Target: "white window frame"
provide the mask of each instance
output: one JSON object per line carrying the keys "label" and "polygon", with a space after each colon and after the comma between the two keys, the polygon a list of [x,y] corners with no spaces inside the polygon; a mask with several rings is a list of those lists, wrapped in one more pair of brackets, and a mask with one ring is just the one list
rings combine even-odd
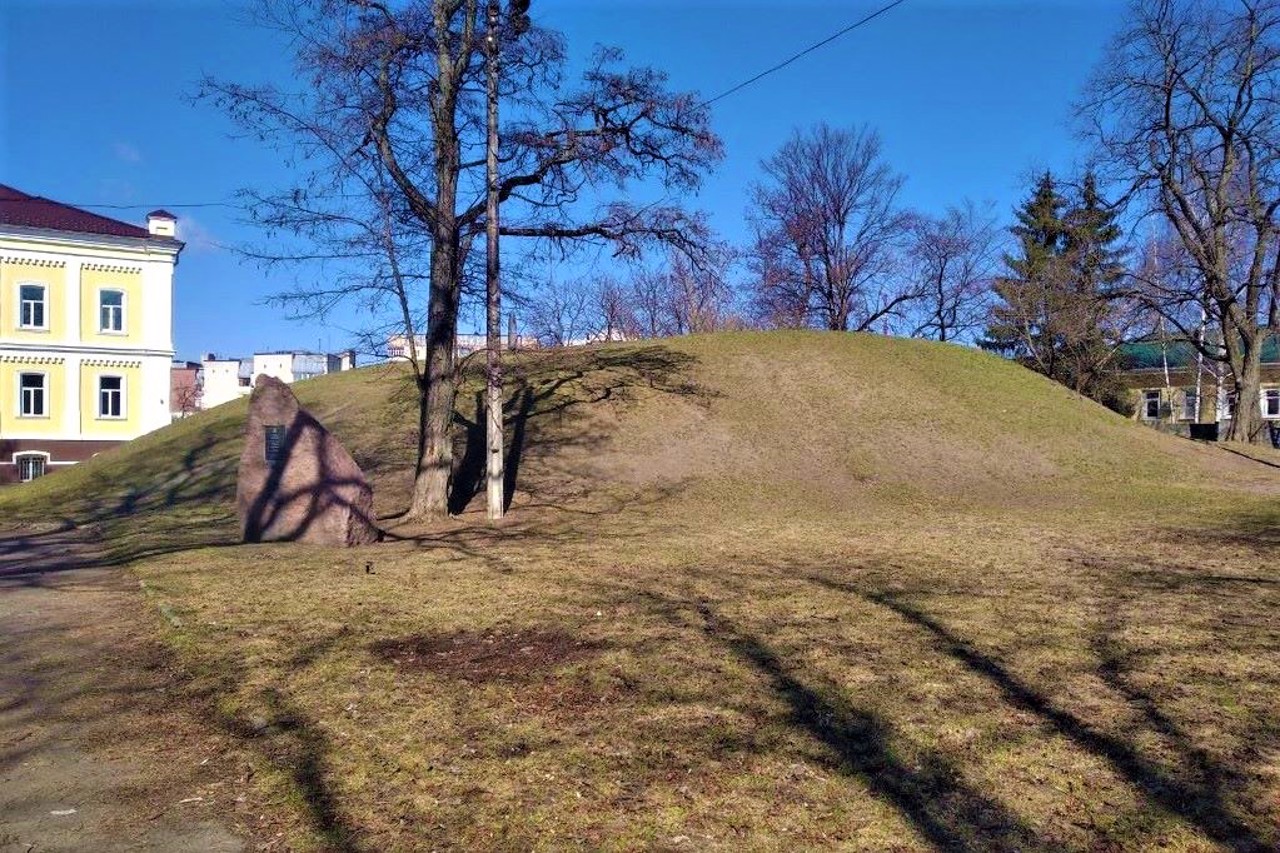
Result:
{"label": "white window frame", "polygon": [[[39,371],[21,370],[17,373],[16,391],[17,395],[17,401],[16,408],[18,417],[30,419],[46,419],[50,417],[50,393],[48,373]],[[24,376],[41,376],[41,401],[43,410],[41,414],[31,414],[26,412],[24,387],[22,381]]]}
{"label": "white window frame", "polygon": [[[42,282],[29,281],[25,282],[18,282],[17,293],[17,309],[18,329],[26,331],[49,331],[50,324],[49,286]],[[42,294],[40,301],[43,324],[39,325],[29,324],[24,321],[24,307],[30,301],[23,298],[23,288],[39,288]]]}
{"label": "white window frame", "polygon": [[[98,289],[98,308],[99,334],[123,335],[127,333],[127,296],[125,290],[119,287],[104,287]],[[111,328],[103,325],[103,310],[107,307],[103,303],[103,296],[108,293],[116,293],[120,295],[119,315],[119,328]]]}
{"label": "white window frame", "polygon": [[[1161,402],[1159,390],[1144,389],[1142,392],[1142,420],[1160,420]],[[1153,401],[1156,405],[1156,415],[1150,415],[1150,405]]]}
{"label": "white window frame", "polygon": [[1181,419],[1191,421],[1198,421],[1199,417],[1199,408],[1200,400],[1199,396],[1194,388],[1185,388],[1182,393],[1182,404]]}
{"label": "white window frame", "polygon": [[[1280,388],[1266,388],[1260,392],[1261,397],[1260,402],[1262,415],[1264,419],[1280,419]],[[1268,413],[1268,403],[1274,399],[1276,406],[1276,413]]]}
{"label": "white window frame", "polygon": [[[98,374],[96,383],[97,397],[96,408],[96,420],[124,420],[128,418],[127,405],[127,380],[125,376],[116,374]],[[119,379],[120,387],[116,392],[119,396],[119,408],[120,414],[116,415],[104,413],[103,400],[103,379]]]}
{"label": "white window frame", "polygon": [[41,451],[21,451],[13,454],[12,458],[12,462],[17,469],[19,481],[25,484],[39,478],[37,477],[23,477],[22,463],[28,459],[39,459],[43,461],[41,476],[47,475],[51,466],[51,454]]}

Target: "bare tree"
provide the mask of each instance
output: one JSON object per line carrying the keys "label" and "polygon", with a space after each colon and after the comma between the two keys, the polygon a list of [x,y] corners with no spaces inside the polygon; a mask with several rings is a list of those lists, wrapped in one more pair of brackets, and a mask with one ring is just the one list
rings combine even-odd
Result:
{"label": "bare tree", "polygon": [[661,337],[720,330],[734,318],[736,291],[731,283],[732,271],[738,256],[726,243],[709,240],[706,250],[696,261],[679,252],[667,252],[661,264],[640,266],[634,272],[625,293],[628,309],[628,335],[634,337]]}
{"label": "bare tree", "polygon": [[[393,4],[372,0],[265,0],[269,20],[297,44],[297,78],[308,83],[299,94],[208,79],[201,89],[252,134],[277,143],[320,173],[353,152],[376,159],[394,189],[406,220],[422,232],[428,245],[425,371],[420,380],[422,442],[408,518],[446,514],[453,465],[454,347],[463,282],[472,246],[485,225],[483,7],[479,0],[414,0]],[[534,27],[519,38],[503,37],[500,90],[510,120],[502,127],[499,190],[503,236],[539,238],[561,244],[585,241],[611,245],[615,253],[632,257],[654,243],[697,254],[704,228],[701,220],[671,201],[642,205],[599,197],[647,175],[675,193],[687,194],[722,153],[719,141],[708,129],[708,110],[697,96],[667,92],[664,75],[652,69],[621,69],[617,50],[599,49],[574,90],[564,84],[564,42],[557,33]],[[294,187],[275,197],[286,201]]]}
{"label": "bare tree", "polygon": [[913,218],[909,235],[907,257],[919,298],[914,306],[911,336],[950,341],[969,334],[982,327],[989,310],[990,286],[1000,266],[999,233],[989,205],[980,207],[967,199],[960,207],[950,207],[942,217],[919,215]]}
{"label": "bare tree", "polygon": [[611,276],[603,276],[597,280],[594,290],[593,303],[601,336],[604,341],[622,340],[628,338],[628,331],[634,324],[633,309],[624,286]]}
{"label": "bare tree", "polygon": [[[1226,438],[1244,442],[1261,436],[1260,375],[1262,349],[1280,321],[1280,234],[1276,217],[1280,195],[1280,1],[1254,0],[1228,6],[1205,0],[1162,0],[1132,3],[1128,22],[1100,63],[1078,111],[1107,171],[1130,188],[1131,197],[1170,224],[1197,275],[1142,282],[1138,289],[1207,358],[1220,360],[1228,367],[1240,400]],[[1186,324],[1190,306],[1203,307],[1221,328],[1216,342],[1198,335]]]}
{"label": "bare tree", "polygon": [[869,128],[836,129],[822,123],[804,134],[797,130],[775,155],[762,163],[765,179],[753,186],[750,219],[755,231],[754,262],[761,313],[782,318],[803,315],[832,330],[867,330],[916,297],[913,287],[894,274],[897,245],[904,236],[909,220],[897,207],[897,196],[903,181],[882,159],[879,136]]}
{"label": "bare tree", "polygon": [[171,408],[184,418],[196,413],[203,408],[203,387],[199,384],[194,382],[190,384],[184,384],[174,390]]}
{"label": "bare tree", "polygon": [[527,301],[527,326],[542,346],[564,346],[598,337],[597,293],[591,280],[584,278],[547,280]]}
{"label": "bare tree", "polygon": [[[292,269],[298,276],[293,286],[268,296],[266,301],[283,309],[291,319],[307,321],[341,318],[361,351],[386,356],[392,341],[397,341],[396,360],[407,365],[418,391],[427,386],[428,360],[420,343],[426,325],[424,306],[429,280],[430,240],[414,223],[377,157],[365,150],[344,150],[344,129],[332,127],[322,115],[295,118],[296,131],[322,152],[326,167],[306,173],[290,192],[264,192],[249,188],[238,194],[252,220],[265,230],[262,241],[237,247],[243,256],[269,269]],[[415,435],[419,459],[425,447],[426,394],[419,394]]]}
{"label": "bare tree", "polygon": [[654,338],[674,334],[670,320],[669,306],[671,302],[670,279],[663,271],[643,265],[634,271],[629,283],[627,296],[631,306],[630,327],[627,332],[631,337]]}
{"label": "bare tree", "polygon": [[687,257],[679,253],[668,253],[667,277],[669,281],[670,313],[673,328],[676,334],[711,332],[722,329],[733,308],[734,290],[730,282],[731,270],[736,261],[736,254],[726,244],[715,244],[703,258],[701,263],[694,263]]}

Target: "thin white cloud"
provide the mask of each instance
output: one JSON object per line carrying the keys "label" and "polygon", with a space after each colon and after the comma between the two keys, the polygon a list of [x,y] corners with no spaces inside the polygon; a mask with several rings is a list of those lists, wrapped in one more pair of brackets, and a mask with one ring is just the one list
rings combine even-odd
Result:
{"label": "thin white cloud", "polygon": [[179,214],[179,219],[177,225],[177,238],[185,242],[188,250],[205,251],[219,250],[225,248],[219,241],[211,230],[194,217],[188,214]]}
{"label": "thin white cloud", "polygon": [[140,163],[143,159],[141,153],[137,147],[127,142],[119,141],[114,144],[114,152],[116,157],[123,162],[132,163]]}

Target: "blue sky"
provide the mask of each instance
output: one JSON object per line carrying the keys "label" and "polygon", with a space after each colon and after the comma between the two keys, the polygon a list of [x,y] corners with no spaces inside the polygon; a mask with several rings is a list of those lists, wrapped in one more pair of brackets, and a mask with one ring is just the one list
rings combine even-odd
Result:
{"label": "blue sky", "polygon": [[[290,63],[279,35],[250,27],[236,4],[188,0],[8,0],[0,6],[0,181],[31,193],[82,205],[141,205],[135,209],[93,209],[138,224],[151,205],[169,207],[180,216],[180,236],[188,243],[176,275],[175,344],[180,357],[298,347],[342,348],[355,318],[336,318],[329,327],[291,322],[261,299],[289,283],[241,261],[226,247],[255,238],[231,208],[176,205],[229,201],[238,187],[288,185],[288,175],[278,157],[252,140],[231,138],[233,128],[218,112],[190,101],[195,83],[205,72],[240,82],[290,81]],[[798,125],[867,123],[880,130],[887,160],[908,178],[901,201],[929,213],[967,198],[992,202],[1003,224],[1025,193],[1029,173],[1045,168],[1073,171],[1085,157],[1070,131],[1069,108],[1121,16],[1123,4],[1106,0],[907,0],[901,7],[714,106],[714,126],[725,142],[727,157],[691,205],[710,211],[715,227],[731,241],[744,242],[747,189],[759,166]],[[596,43],[619,45],[633,62],[665,69],[674,87],[713,96],[876,9],[884,0],[771,2],[729,0],[533,0],[536,22],[565,32],[572,56],[583,58]]]}

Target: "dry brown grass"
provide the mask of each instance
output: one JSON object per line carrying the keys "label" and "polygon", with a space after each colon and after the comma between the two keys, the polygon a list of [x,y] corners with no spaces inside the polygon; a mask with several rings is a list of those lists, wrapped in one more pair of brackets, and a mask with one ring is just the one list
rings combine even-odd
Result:
{"label": "dry brown grass", "polygon": [[[513,513],[493,528],[472,508],[446,524],[397,531],[394,542],[343,553],[298,546],[227,546],[225,459],[234,459],[235,416],[217,412],[184,426],[168,453],[215,435],[189,476],[213,491],[190,500],[139,487],[135,514],[98,513],[135,569],[183,627],[158,626],[193,675],[192,693],[212,698],[212,718],[256,756],[262,790],[295,817],[293,845],[329,849],[652,849],[1259,850],[1280,847],[1280,566],[1276,468],[1141,429],[999,360],[951,348],[862,337],[740,335],[541,356],[521,363],[510,409],[511,437],[521,448]],[[376,476],[384,512],[403,504],[403,406],[394,381],[358,375],[301,389]],[[57,496],[52,478],[21,507],[30,513]],[[95,507],[116,506],[120,482],[93,495]],[[203,512],[202,539],[181,522]]]}

